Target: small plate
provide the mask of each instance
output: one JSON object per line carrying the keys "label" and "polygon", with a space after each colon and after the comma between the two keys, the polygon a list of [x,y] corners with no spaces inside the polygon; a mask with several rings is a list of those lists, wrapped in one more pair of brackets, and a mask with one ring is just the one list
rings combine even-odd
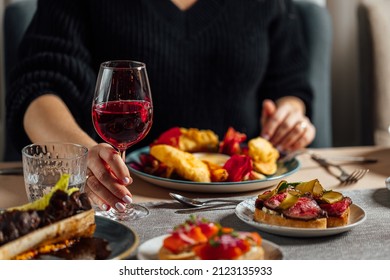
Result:
{"label": "small plate", "polygon": [[365,221],[366,217],[364,210],[355,204],[350,205],[350,218],[349,223],[345,226],[323,229],[298,228],[288,227],[281,226],[269,225],[262,223],[257,222],[253,220],[255,207],[255,203],[256,197],[253,197],[244,201],[237,205],[235,212],[239,219],[248,224],[252,226],[265,232],[286,236],[295,237],[313,237],[328,236],[337,234],[348,231]]}
{"label": "small plate", "polygon": [[[169,234],[156,237],[145,242],[140,246],[138,250],[137,257],[140,260],[158,260],[158,253],[163,243],[163,241]],[[282,251],[280,247],[274,243],[263,239],[262,244],[265,254],[265,260],[283,260],[283,255]]]}
{"label": "small plate", "polygon": [[[250,191],[262,189],[266,188],[298,171],[300,167],[300,161],[294,159],[286,163],[280,164],[275,174],[265,179],[244,181],[240,182],[217,182],[205,183],[180,180],[169,179],[151,175],[135,169],[128,165],[131,172],[146,181],[159,186],[172,189],[183,191],[215,193],[229,193]],[[149,153],[149,147],[145,147],[134,151],[126,157],[126,163],[133,162],[139,163],[139,156],[143,153]]]}

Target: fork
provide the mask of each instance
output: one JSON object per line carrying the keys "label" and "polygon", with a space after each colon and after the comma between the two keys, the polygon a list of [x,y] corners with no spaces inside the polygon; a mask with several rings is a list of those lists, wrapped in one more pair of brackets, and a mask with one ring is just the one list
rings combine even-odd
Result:
{"label": "fork", "polygon": [[311,157],[313,160],[317,162],[322,166],[328,169],[331,167],[334,167],[338,169],[341,173],[339,176],[335,175],[338,180],[342,183],[348,184],[357,182],[358,181],[366,174],[369,172],[369,169],[357,169],[355,170],[351,173],[346,172],[340,165],[329,162],[323,158],[315,154],[312,154]]}

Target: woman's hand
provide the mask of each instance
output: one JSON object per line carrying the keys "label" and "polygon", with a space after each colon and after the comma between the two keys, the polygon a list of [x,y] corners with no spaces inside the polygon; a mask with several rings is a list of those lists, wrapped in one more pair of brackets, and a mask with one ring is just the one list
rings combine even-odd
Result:
{"label": "woman's hand", "polygon": [[272,143],[279,151],[291,151],[306,147],[308,145],[314,140],[316,131],[315,127],[305,115],[305,107],[302,101],[295,97],[284,97],[275,103],[270,100],[266,100],[263,102],[261,119],[262,129],[261,135]]}
{"label": "woman's hand", "polygon": [[105,143],[101,143],[96,145],[89,149],[88,160],[88,177],[86,182],[85,191],[91,200],[103,210],[107,210],[111,207],[113,207],[120,212],[124,212],[126,204],[133,202],[132,201],[132,195],[126,186],[132,183],[128,168],[118,152],[111,146]]}

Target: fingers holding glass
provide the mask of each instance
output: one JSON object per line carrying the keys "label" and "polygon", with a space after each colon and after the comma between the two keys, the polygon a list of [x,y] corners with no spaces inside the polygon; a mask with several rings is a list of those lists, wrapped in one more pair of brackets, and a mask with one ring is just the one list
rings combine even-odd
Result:
{"label": "fingers holding glass", "polygon": [[[126,204],[130,204],[132,202],[131,195],[127,194],[124,195],[120,194],[115,196],[111,190],[107,188],[98,180],[96,176],[90,175],[86,183],[86,191],[92,201],[96,205],[101,209],[105,211],[110,210],[108,209],[113,208],[119,212],[123,212],[126,208]],[[123,193],[123,191],[118,189],[123,187],[127,190],[124,186],[115,186],[118,187],[117,193]],[[118,198],[118,196],[123,198]]]}
{"label": "fingers holding glass", "polygon": [[[131,177],[128,169],[120,154],[114,149],[112,147],[108,148],[103,148],[98,150],[98,156],[103,160],[101,161],[105,162],[106,167],[110,170],[120,183],[124,185],[128,185],[132,183],[132,179]],[[108,144],[101,144],[103,146]]]}
{"label": "fingers holding glass", "polygon": [[[100,206],[101,209],[112,207],[119,211],[123,211],[123,206],[132,202],[132,195],[126,186],[132,182],[128,169],[118,153],[109,144],[98,144],[90,149],[88,165],[88,178],[86,186],[92,197],[93,202]],[[117,178],[127,178],[127,180]]]}

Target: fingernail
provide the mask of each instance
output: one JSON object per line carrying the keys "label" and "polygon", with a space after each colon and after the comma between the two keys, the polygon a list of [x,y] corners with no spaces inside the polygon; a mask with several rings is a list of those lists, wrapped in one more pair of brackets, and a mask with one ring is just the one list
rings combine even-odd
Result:
{"label": "fingernail", "polygon": [[103,204],[102,203],[101,208],[102,210],[107,211],[109,207],[107,206],[109,205]]}
{"label": "fingernail", "polygon": [[128,204],[131,204],[133,202],[131,197],[128,195],[126,195],[121,199]]}
{"label": "fingernail", "polygon": [[123,184],[127,185],[128,184],[130,183],[130,179],[127,177],[126,176],[123,180]]}
{"label": "fingernail", "polygon": [[115,205],[116,209],[120,212],[123,212],[125,209],[126,208],[125,205],[119,202],[118,201]]}

